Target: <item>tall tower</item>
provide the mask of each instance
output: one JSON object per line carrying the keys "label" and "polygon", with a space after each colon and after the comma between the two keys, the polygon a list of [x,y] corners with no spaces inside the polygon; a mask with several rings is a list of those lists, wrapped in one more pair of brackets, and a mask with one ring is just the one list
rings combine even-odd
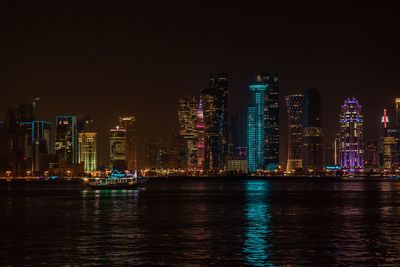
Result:
{"label": "tall tower", "polygon": [[116,169],[120,171],[124,171],[127,170],[126,149],[126,129],[125,129],[118,126],[117,127],[110,129],[110,160],[112,169]]}
{"label": "tall tower", "polygon": [[126,130],[126,156],[127,166],[128,170],[133,171],[137,169],[137,152],[136,131],[136,121],[134,116],[130,115],[131,116],[125,116],[119,117],[119,126]]}
{"label": "tall tower", "polygon": [[265,168],[265,102],[265,94],[267,89],[267,85],[263,82],[261,77],[262,76],[258,75],[255,82],[249,85],[250,95],[251,93],[251,103],[248,108],[247,122],[248,124],[247,128],[248,148],[248,164],[249,172],[255,172],[258,170]]}
{"label": "tall tower", "polygon": [[395,144],[396,146],[396,134],[392,134],[394,129],[389,129],[388,125],[389,123],[389,119],[385,108],[384,111],[381,122],[381,130],[379,144],[379,163],[381,171],[390,172],[394,170],[394,157],[396,149]]}
{"label": "tall tower", "polygon": [[399,129],[400,127],[400,98],[396,98],[395,100],[396,114],[396,128]]}
{"label": "tall tower", "polygon": [[93,132],[82,132],[78,133],[78,147],[79,163],[83,162],[84,170],[85,172],[89,172],[96,171],[97,169],[97,133]]}
{"label": "tall tower", "polygon": [[303,108],[303,130],[302,143],[303,141],[302,150],[302,161],[303,169],[306,170],[322,171],[323,165],[323,146],[322,137],[323,137],[321,124],[320,105],[320,97],[319,92],[315,89],[311,88],[304,91]]}
{"label": "tall tower", "polygon": [[203,102],[202,98],[200,95],[199,105],[197,111],[196,127],[197,131],[197,169],[200,170],[204,170],[205,149],[205,128],[204,121]]}
{"label": "tall tower", "polygon": [[55,151],[61,161],[68,164],[78,164],[78,144],[77,121],[77,116],[56,116],[56,134]]}
{"label": "tall tower", "polygon": [[341,108],[340,121],[341,128],[340,129],[340,144],[341,162],[341,166],[344,172],[348,174],[358,174],[364,172],[364,159],[363,161],[364,154],[363,131],[363,121],[362,108],[357,99],[353,97],[345,100]]}
{"label": "tall tower", "polygon": [[279,130],[279,113],[280,109],[279,104],[279,88],[278,83],[280,78],[276,75],[271,76],[267,74],[261,76],[263,81],[267,86],[267,90],[265,96],[265,164],[267,169],[272,170],[276,169],[279,164],[279,141],[280,137]]}
{"label": "tall tower", "polygon": [[286,102],[288,117],[288,144],[287,165],[286,172],[293,172],[302,168],[302,134],[303,112],[303,100],[304,96],[301,94],[293,94],[285,97]]}
{"label": "tall tower", "polygon": [[225,165],[225,161],[228,151],[228,129],[227,116],[228,94],[228,75],[219,73],[217,76],[210,76],[210,87],[202,90],[205,130],[205,158],[204,165],[205,171],[218,171],[223,169]]}
{"label": "tall tower", "polygon": [[198,102],[195,97],[185,97],[179,100],[178,118],[179,118],[180,135],[185,139],[186,146],[186,150],[187,158],[186,167],[192,169],[197,167],[197,126],[196,128]]}

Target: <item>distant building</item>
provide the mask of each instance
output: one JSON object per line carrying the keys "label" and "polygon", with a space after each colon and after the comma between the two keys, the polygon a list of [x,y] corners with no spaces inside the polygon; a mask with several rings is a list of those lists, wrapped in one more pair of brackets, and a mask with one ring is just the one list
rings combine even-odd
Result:
{"label": "distant building", "polygon": [[145,140],[145,167],[149,169],[157,169],[168,168],[170,165],[170,161],[168,152],[165,143],[160,139],[152,139],[150,140]]}
{"label": "distant building", "polygon": [[50,154],[52,151],[52,123],[44,121],[33,121],[31,122],[18,122],[19,128],[19,143],[21,156],[20,163],[24,165],[20,171],[29,171],[39,173],[37,172],[44,171],[40,167],[40,156],[43,155]]}
{"label": "distant building", "polygon": [[198,164],[197,159],[197,143],[198,139],[197,126],[197,116],[198,102],[195,97],[184,97],[179,100],[179,104],[178,115],[179,121],[180,135],[185,139],[186,145],[187,157],[186,168],[192,169],[196,169]]}
{"label": "distant building", "polygon": [[249,85],[249,87],[251,98],[251,102],[248,107],[247,120],[247,127],[248,149],[248,172],[255,172],[258,170],[263,170],[265,167],[265,93],[267,89],[266,84],[262,80],[261,76],[258,75],[255,82]]}
{"label": "distant building", "polygon": [[389,128],[389,119],[386,109],[384,109],[384,113],[382,117],[381,124],[381,129],[379,142],[378,147],[379,145],[379,162],[380,170],[384,172],[388,172],[388,173],[396,171],[399,167],[399,130],[397,129]]}
{"label": "distant building", "polygon": [[77,120],[77,116],[56,116],[56,134],[55,151],[58,156],[60,161],[62,161],[67,164],[78,164],[78,137]]}
{"label": "distant building", "polygon": [[303,106],[303,98],[304,98],[302,94],[295,94],[286,96],[286,102],[288,117],[288,150],[287,161],[286,172],[293,172],[302,169],[302,144]]}
{"label": "distant building", "polygon": [[379,162],[378,143],[375,141],[369,141],[365,143],[364,156],[364,161],[365,171],[368,172],[377,172],[379,169]]}
{"label": "distant building", "polygon": [[136,131],[136,121],[134,116],[130,115],[131,116],[123,116],[119,117],[119,126],[126,130],[126,156],[127,166],[128,170],[133,171],[137,169],[137,152]]}
{"label": "distant building", "polygon": [[321,171],[323,167],[323,147],[322,136],[323,138],[321,123],[320,98],[319,92],[316,89],[312,88],[304,90],[303,107],[303,120],[302,151],[302,166],[305,171],[310,170],[317,171]]}
{"label": "distant building", "polygon": [[210,172],[215,172],[221,170],[225,167],[225,162],[228,151],[228,122],[227,117],[228,111],[227,107],[228,103],[228,76],[225,74],[219,74],[216,76],[210,76],[210,87],[202,90],[204,122],[205,124],[205,151],[204,170]]}
{"label": "distant building", "polygon": [[79,163],[83,163],[84,172],[89,172],[96,171],[97,169],[97,133],[93,132],[82,132],[78,134],[78,153]]}
{"label": "distant building", "polygon": [[205,150],[205,132],[204,115],[203,100],[201,96],[200,95],[199,105],[197,111],[196,125],[197,137],[197,169],[200,170],[204,170]]}
{"label": "distant building", "polygon": [[126,129],[125,129],[118,126],[110,130],[110,157],[111,167],[112,169],[116,169],[120,171],[124,171],[127,170],[126,145]]}
{"label": "distant building", "polygon": [[358,174],[363,173],[364,169],[364,153],[363,130],[363,121],[362,108],[357,99],[355,98],[348,98],[344,103],[341,108],[340,119],[340,142],[341,162],[341,166],[344,172],[348,174]]}
{"label": "distant building", "polygon": [[400,98],[396,98],[395,101],[396,118],[396,124],[395,124],[397,129],[400,129]]}
{"label": "distant building", "polygon": [[279,125],[280,118],[279,117],[279,113],[280,109],[279,104],[279,77],[276,75],[263,74],[262,77],[263,82],[267,85],[267,89],[265,95],[265,151],[264,155],[265,159],[265,168],[269,170],[274,170],[278,168],[279,164],[279,142],[280,138]]}
{"label": "distant building", "polygon": [[241,148],[236,148],[232,155],[229,155],[227,159],[227,172],[231,172],[246,173],[248,172],[248,161],[247,150],[246,146]]}

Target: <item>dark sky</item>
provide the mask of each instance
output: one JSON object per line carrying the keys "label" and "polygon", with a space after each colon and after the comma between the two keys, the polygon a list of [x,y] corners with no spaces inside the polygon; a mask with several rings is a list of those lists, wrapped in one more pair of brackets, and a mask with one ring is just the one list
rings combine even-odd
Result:
{"label": "dark sky", "polygon": [[[283,99],[284,94],[299,92],[308,87],[315,87],[321,91],[323,108],[322,119],[327,143],[338,129],[338,112],[343,99],[356,95],[364,107],[366,139],[377,137],[383,108],[393,108],[394,98],[400,96],[399,66],[400,52],[399,11],[394,2],[314,1],[277,1],[208,3],[204,1],[145,1],[145,4],[138,1],[34,1],[2,0],[0,4],[0,110],[2,114],[7,106],[29,101],[37,96],[41,97],[39,112],[41,118],[54,120],[55,114],[89,114],[95,119],[100,138],[100,159],[108,161],[108,129],[115,125],[118,115],[128,113],[136,115],[139,147],[142,153],[144,139],[156,137],[169,138],[171,129],[176,128],[178,97],[186,95],[198,95],[201,88],[208,86],[208,73],[227,72],[231,76],[230,99],[230,110],[246,105],[247,85],[257,72],[266,71],[280,74],[282,98],[282,136],[286,133],[286,120]],[[282,137],[282,149],[286,150],[286,140]],[[139,159],[142,166],[143,160],[142,154]]]}

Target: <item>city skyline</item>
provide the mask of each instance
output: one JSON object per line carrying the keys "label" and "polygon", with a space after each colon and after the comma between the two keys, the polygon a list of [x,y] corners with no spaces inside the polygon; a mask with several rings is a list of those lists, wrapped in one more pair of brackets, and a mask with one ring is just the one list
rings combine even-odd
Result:
{"label": "city skyline", "polygon": [[[238,108],[248,108],[243,100],[248,99],[247,86],[256,73],[267,71],[278,74],[280,78],[280,103],[283,108],[283,96],[291,94],[313,87],[319,90],[321,95],[321,114],[325,132],[324,142],[333,138],[339,126],[336,124],[338,107],[347,97],[356,96],[364,106],[366,140],[379,138],[380,130],[372,123],[380,119],[382,108],[387,108],[389,115],[393,117],[392,99],[396,98],[400,83],[396,78],[398,70],[395,64],[400,57],[397,47],[399,40],[397,33],[398,19],[391,2],[379,6],[367,1],[360,5],[340,1],[326,5],[316,1],[286,5],[282,3],[236,4],[215,3],[212,7],[206,4],[188,5],[170,2],[154,6],[148,3],[130,4],[124,3],[109,10],[108,5],[97,2],[93,5],[87,3],[62,5],[56,2],[16,4],[10,0],[0,4],[0,27],[4,36],[0,44],[2,59],[0,81],[0,88],[4,92],[0,100],[0,113],[4,114],[7,107],[30,101],[40,95],[41,99],[37,106],[39,118],[51,122],[55,116],[64,114],[81,115],[90,114],[96,123],[96,130],[99,134],[99,161],[107,162],[109,145],[106,139],[109,128],[116,124],[116,117],[122,114],[134,114],[137,120],[137,138],[140,164],[144,163],[144,139],[149,138],[161,138],[169,141],[170,130],[177,129],[178,121],[175,108],[180,98],[186,95],[198,95],[200,90],[208,87],[208,73],[228,72],[230,78],[228,106],[230,114]],[[280,160],[286,158],[287,143],[284,137],[280,143]],[[287,136],[287,123],[280,123],[280,136]],[[286,121],[286,114],[281,109],[280,122]],[[249,40],[253,40],[251,49],[246,49]],[[265,10],[274,10],[273,14],[265,15]],[[265,26],[269,33],[262,36]],[[186,23],[179,23],[182,16]],[[148,122],[160,117],[152,124]]]}

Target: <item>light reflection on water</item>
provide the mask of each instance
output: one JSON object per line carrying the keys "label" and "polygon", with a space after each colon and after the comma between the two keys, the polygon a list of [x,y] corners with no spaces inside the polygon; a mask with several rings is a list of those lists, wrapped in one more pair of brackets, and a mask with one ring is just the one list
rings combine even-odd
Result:
{"label": "light reflection on water", "polygon": [[272,246],[270,240],[271,231],[270,226],[271,215],[270,211],[269,196],[270,185],[268,181],[247,181],[245,195],[246,195],[245,218],[246,216],[245,237],[243,252],[246,256],[246,264],[253,266],[274,266],[269,260]]}

